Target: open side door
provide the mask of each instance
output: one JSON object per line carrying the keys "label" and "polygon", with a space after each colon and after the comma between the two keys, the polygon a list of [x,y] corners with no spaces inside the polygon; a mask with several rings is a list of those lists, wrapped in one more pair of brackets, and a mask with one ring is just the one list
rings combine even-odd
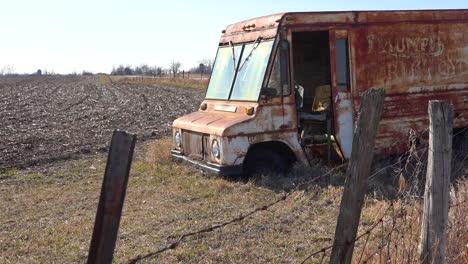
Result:
{"label": "open side door", "polygon": [[330,60],[331,72],[332,94],[332,99],[334,118],[335,136],[344,157],[344,158],[349,159],[351,154],[354,126],[354,120],[351,89],[350,54],[347,30],[330,30]]}

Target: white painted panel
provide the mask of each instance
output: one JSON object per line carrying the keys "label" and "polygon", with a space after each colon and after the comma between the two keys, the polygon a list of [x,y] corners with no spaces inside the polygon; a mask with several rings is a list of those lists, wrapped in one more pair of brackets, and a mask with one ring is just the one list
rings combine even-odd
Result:
{"label": "white painted panel", "polygon": [[353,138],[354,124],[352,106],[351,98],[349,93],[340,92],[336,101],[337,105],[338,113],[334,114],[337,117],[338,125],[336,133],[337,139],[339,143],[344,156],[346,159],[350,159],[352,147]]}

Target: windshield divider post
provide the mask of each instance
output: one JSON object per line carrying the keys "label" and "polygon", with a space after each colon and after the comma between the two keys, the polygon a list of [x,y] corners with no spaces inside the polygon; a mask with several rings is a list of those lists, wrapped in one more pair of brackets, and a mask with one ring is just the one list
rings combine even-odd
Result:
{"label": "windshield divider post", "polygon": [[[239,63],[236,68],[234,64],[235,69],[235,73],[233,77],[233,81],[231,82],[231,86],[229,94],[227,101],[230,101],[233,90],[233,88],[235,84],[236,78],[237,80],[237,75],[239,71],[239,67],[240,63]],[[242,58],[245,46],[245,44],[243,44],[242,47],[241,52],[239,56],[239,60],[243,59]]]}
{"label": "windshield divider post", "polygon": [[229,41],[229,45],[231,48],[232,52],[232,56],[234,69],[236,69],[236,66],[235,53],[234,45],[233,45],[232,41]]}

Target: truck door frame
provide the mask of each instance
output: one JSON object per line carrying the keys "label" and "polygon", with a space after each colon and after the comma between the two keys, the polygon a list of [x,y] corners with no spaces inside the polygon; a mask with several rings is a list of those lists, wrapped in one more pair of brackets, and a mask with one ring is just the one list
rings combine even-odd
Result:
{"label": "truck door frame", "polygon": [[[331,86],[331,100],[333,115],[333,134],[337,142],[343,158],[349,159],[351,152],[354,130],[354,112],[352,92],[355,81],[353,77],[352,65],[352,58],[353,56],[351,46],[352,41],[350,40],[349,27],[328,27],[306,26],[292,26],[288,28],[287,33],[288,39],[290,43],[290,58],[291,84],[293,88],[296,77],[294,73],[294,52],[293,33],[298,32],[328,31],[329,35],[329,39]],[[336,57],[336,43],[338,39],[347,39],[347,72],[349,89],[346,91],[339,91],[338,82]],[[299,127],[299,119],[297,119],[298,125]]]}
{"label": "truck door frame", "polygon": [[[350,159],[351,153],[354,130],[354,116],[352,92],[354,81],[352,77],[352,55],[350,45],[349,32],[347,28],[342,29],[330,29],[329,33],[331,77],[332,102],[334,119],[334,133],[342,154],[345,159]],[[340,72],[337,63],[337,59],[341,60],[345,59],[345,72],[346,76],[339,76]],[[345,45],[345,50],[337,51],[337,46],[338,40],[346,40],[340,43]],[[346,83],[342,83],[344,78],[346,79]],[[346,52],[344,59],[343,57],[343,52]],[[342,71],[340,75],[344,75]],[[347,85],[346,89],[342,89]]]}

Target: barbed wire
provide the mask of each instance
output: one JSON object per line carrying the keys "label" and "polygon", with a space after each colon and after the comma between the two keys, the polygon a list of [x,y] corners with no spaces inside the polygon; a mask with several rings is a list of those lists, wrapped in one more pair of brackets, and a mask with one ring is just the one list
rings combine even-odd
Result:
{"label": "barbed wire", "polygon": [[[268,210],[271,207],[284,201],[302,187],[310,184],[326,176],[330,175],[334,172],[348,165],[348,163],[344,163],[331,169],[327,172],[323,174],[301,183],[291,190],[286,193],[276,200],[265,205],[258,207],[251,211],[225,222],[208,227],[203,228],[197,231],[187,233],[180,235],[178,240],[156,251],[137,256],[127,262],[129,264],[134,264],[141,260],[153,257],[162,253],[176,248],[189,237],[211,232],[229,225],[240,222],[249,217],[259,212]],[[366,246],[371,234],[378,225],[383,223],[384,218],[388,215],[390,209],[394,207],[393,202],[390,202],[390,204],[381,217],[368,229],[355,238],[354,243],[355,243],[365,236],[367,237],[359,259],[361,260]],[[427,150],[427,146],[418,150],[410,147],[409,151],[405,152],[406,156],[400,157],[398,161],[394,163],[381,168],[369,176],[369,180],[381,172],[387,169],[406,161],[405,168],[409,160],[414,157],[415,151],[419,152]],[[311,258],[321,253],[323,254],[320,263],[322,263],[325,257],[327,251],[335,246],[333,244],[322,248],[310,254],[300,263],[302,264]],[[394,225],[387,236],[391,235],[392,232],[396,230]],[[455,136],[467,130],[468,128],[466,128],[453,135]],[[409,138],[409,143],[415,143],[414,138]],[[374,253],[366,258],[365,262],[377,253]],[[464,201],[450,207],[455,207],[466,202]],[[419,132],[416,136],[417,137],[421,136]],[[404,141],[408,141],[408,139],[404,139]],[[419,158],[416,153],[417,158]]]}
{"label": "barbed wire", "polygon": [[[387,247],[387,253],[388,251],[387,259],[387,261],[389,256],[390,250],[390,245],[392,241],[391,237],[393,232],[398,231],[400,232],[401,228],[402,227],[406,225],[406,221],[401,222],[398,226],[395,223],[395,219],[397,219],[396,214],[395,216],[394,211],[392,211],[393,215],[392,216],[392,226],[390,230],[386,233],[384,233],[383,228],[383,218],[381,222],[382,226],[382,230],[381,237],[382,241],[378,247],[378,249],[371,254],[367,256],[365,260],[362,263],[367,263],[367,262],[379,252],[381,252],[386,245]],[[366,247],[364,246],[362,249],[361,257],[365,251]],[[361,259],[360,257],[358,264],[359,263],[361,263],[362,257]],[[384,254],[380,254],[381,258]],[[382,261],[378,262],[382,264]],[[388,264],[388,261],[384,262]],[[394,210],[394,207],[391,209]],[[411,224],[410,227],[411,229]]]}
{"label": "barbed wire", "polygon": [[[375,223],[368,229],[363,233],[356,237],[354,241],[352,242],[354,243],[356,242],[366,235],[370,235],[370,234],[383,220],[393,206],[393,202],[390,202],[390,204],[376,223]],[[334,247],[336,245],[334,244],[327,246],[320,249],[321,250],[316,251],[309,255],[302,261],[301,260],[300,264],[303,264],[311,258],[318,254],[323,253],[327,250]]]}
{"label": "barbed wire", "polygon": [[[394,163],[381,168],[377,171],[372,174],[367,178],[371,181],[373,177],[377,175],[381,172],[396,165],[400,164],[405,161],[407,165],[409,159],[413,156],[415,151],[417,151],[415,141],[418,135],[414,134],[408,139],[401,140],[398,142],[404,141],[408,141],[410,148],[405,154],[407,154],[402,158],[400,157],[398,161]],[[379,223],[383,224],[383,220],[388,214],[390,208],[393,208],[393,202],[391,202],[389,207],[386,210],[380,219],[372,226],[367,231],[356,237],[353,243],[355,243],[363,237],[368,236],[365,242],[364,247],[365,248],[370,237],[372,231],[377,227]],[[319,250],[314,252],[308,256],[300,263],[303,264],[311,258],[321,253],[324,254],[320,262],[321,264],[328,249],[333,248],[334,245],[330,245],[325,247],[324,247]],[[360,257],[360,261],[364,253],[364,248]]]}
{"label": "barbed wire", "polygon": [[466,131],[468,131],[468,127],[464,128],[463,129],[459,131],[455,134],[452,136],[456,136]]}
{"label": "barbed wire", "polygon": [[267,204],[257,208],[253,210],[248,213],[244,214],[223,223],[204,228],[197,231],[187,233],[180,235],[178,240],[156,251],[143,255],[139,255],[135,257],[127,262],[129,264],[134,264],[141,260],[153,257],[166,251],[174,249],[178,247],[186,238],[194,236],[199,234],[211,232],[224,227],[231,224],[239,222],[261,211],[264,211],[273,206],[285,200],[297,191],[306,184],[311,184],[311,183],[331,174],[337,170],[345,166],[347,163],[343,164],[333,168],[327,172],[321,175],[317,176],[310,180],[297,186],[293,189],[283,195],[278,199],[273,202]]}
{"label": "barbed wire", "polygon": [[248,213],[235,218],[221,224],[216,225],[199,230],[194,232],[186,233],[180,236],[178,240],[163,248],[154,252],[152,252],[142,256],[138,256],[128,261],[128,264],[132,264],[136,263],[141,260],[151,257],[164,252],[171,249],[175,249],[185,239],[189,237],[194,236],[199,234],[211,232],[236,222],[239,222],[252,215],[260,211],[266,210],[270,207],[282,201],[286,200],[289,196],[293,194],[292,192],[287,193],[280,198],[273,202],[258,208]]}
{"label": "barbed wire", "polygon": [[[397,225],[395,221],[402,215],[396,215],[394,209],[394,205],[395,204],[391,203],[384,212],[382,216],[368,229],[356,238],[353,242],[354,243],[360,240],[361,238],[366,237],[364,244],[361,250],[361,254],[359,255],[359,259],[357,263],[366,263],[379,252],[381,252],[386,246],[388,251],[387,259],[389,258],[390,252],[390,243],[393,241],[389,238],[392,236],[393,232],[397,231],[400,233],[401,228],[407,224],[406,221],[403,221]],[[382,227],[382,236],[381,234],[382,241],[376,250],[371,254],[366,257],[363,262],[361,262],[364,255],[365,250],[372,233],[379,225],[379,223]],[[303,264],[308,260],[313,257],[321,253],[324,254],[319,262],[322,263],[325,256],[327,250],[333,247],[335,245],[329,245],[318,250],[311,254],[300,263]],[[385,217],[389,215],[391,208],[392,210],[392,227],[388,232],[384,233],[384,221]],[[380,254],[381,258],[384,255]],[[382,260],[379,262],[382,263]]]}
{"label": "barbed wire", "polygon": [[[392,164],[386,166],[380,169],[369,176],[369,180],[372,180],[374,176],[378,175],[381,172],[389,168],[391,168],[400,163],[414,157],[415,153],[420,152],[425,153],[428,149],[428,145],[421,148],[417,149],[418,144],[417,141],[422,139],[422,135],[428,133],[430,129],[424,129],[418,132],[413,130],[410,130],[408,137],[394,142],[394,144],[398,144],[404,142],[404,141],[408,143],[408,150],[404,152],[404,154],[400,156],[400,159],[396,162]],[[453,135],[453,137],[457,136],[463,132],[468,131],[468,127],[459,131]],[[426,143],[422,145],[427,145]]]}
{"label": "barbed wire", "polygon": [[452,205],[449,205],[449,209],[452,208],[454,208],[464,204],[468,201],[466,200],[464,200],[462,201]]}

